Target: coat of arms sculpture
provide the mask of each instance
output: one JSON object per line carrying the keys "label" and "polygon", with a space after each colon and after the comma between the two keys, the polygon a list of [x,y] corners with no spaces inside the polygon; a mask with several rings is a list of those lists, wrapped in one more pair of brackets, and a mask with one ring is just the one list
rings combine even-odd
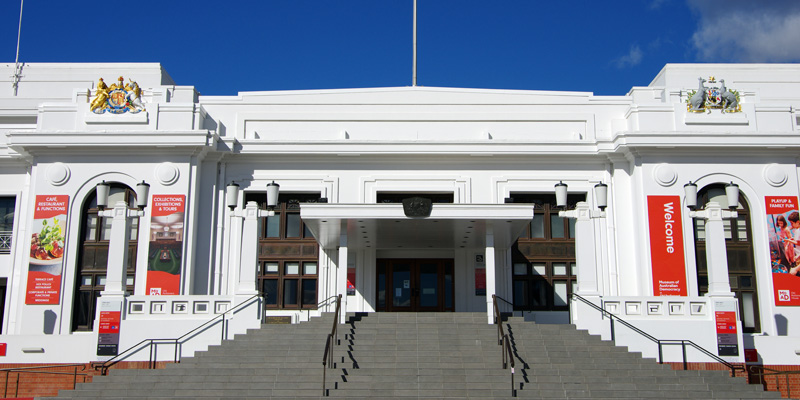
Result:
{"label": "coat of arms sculpture", "polygon": [[708,80],[701,77],[698,78],[698,89],[687,92],[687,109],[689,112],[702,113],[700,112],[710,113],[712,109],[720,109],[722,113],[730,113],[741,112],[740,95],[738,91],[734,90],[730,90],[726,88],[724,79],[719,80],[720,86],[705,86],[704,83],[713,84],[717,82],[712,75]]}
{"label": "coat of arms sculpture", "polygon": [[120,76],[117,83],[107,86],[104,82],[102,78],[100,78],[96,88],[95,97],[90,104],[90,110],[98,115],[107,112],[114,114],[122,114],[128,112],[135,114],[145,110],[141,97],[142,91],[136,82],[131,80],[125,85],[124,78]]}

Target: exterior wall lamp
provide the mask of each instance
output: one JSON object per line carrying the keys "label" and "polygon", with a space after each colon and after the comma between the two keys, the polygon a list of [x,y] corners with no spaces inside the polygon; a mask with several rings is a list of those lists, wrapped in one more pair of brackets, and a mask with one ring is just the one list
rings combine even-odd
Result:
{"label": "exterior wall lamp", "polygon": [[137,209],[130,209],[124,199],[117,201],[113,208],[107,210],[110,185],[104,181],[96,185],[97,205],[100,210],[97,216],[107,218],[113,218],[111,226],[111,233],[109,243],[109,250],[107,274],[105,287],[101,295],[106,296],[125,296],[126,269],[128,264],[129,232],[131,228],[131,219],[145,216],[144,210],[147,205],[150,185],[143,181],[137,184],[135,188],[137,204]]}
{"label": "exterior wall lamp", "polygon": [[724,235],[723,219],[734,219],[739,217],[737,211],[739,195],[739,186],[732,182],[726,185],[725,189],[728,206],[728,210],[723,209],[719,203],[714,201],[708,202],[703,210],[697,210],[697,185],[691,181],[684,186],[686,207],[690,210],[689,214],[692,218],[704,220],[704,227],[706,234],[705,240],[706,244],[706,260],[709,277],[708,296],[733,297],[730,287],[728,272],[727,253]]}
{"label": "exterior wall lamp", "polygon": [[257,202],[251,201],[246,204],[243,210],[236,210],[239,198],[239,184],[232,182],[226,186],[226,204],[230,211],[230,216],[243,219],[242,230],[238,282],[234,293],[244,295],[253,295],[258,293],[256,287],[256,272],[258,249],[258,222],[259,218],[274,216],[278,202],[280,185],[274,182],[266,184],[267,210],[259,210]]}
{"label": "exterior wall lamp", "polygon": [[607,203],[608,186],[603,183],[599,183],[594,186],[595,197],[598,210],[593,210],[587,202],[578,202],[573,210],[566,210],[567,202],[568,185],[561,181],[555,185],[556,202],[558,207],[564,209],[558,212],[560,217],[576,219],[575,226],[575,255],[577,271],[577,294],[584,296],[599,296],[598,271],[596,249],[595,230],[591,219],[606,218],[605,210]]}

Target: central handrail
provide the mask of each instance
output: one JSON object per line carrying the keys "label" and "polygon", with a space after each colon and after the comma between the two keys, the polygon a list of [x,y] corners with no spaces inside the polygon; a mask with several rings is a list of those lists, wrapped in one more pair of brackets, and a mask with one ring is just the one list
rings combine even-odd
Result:
{"label": "central handrail", "polygon": [[498,345],[501,345],[502,365],[502,369],[508,369],[509,363],[511,367],[511,385],[512,397],[516,397],[516,392],[514,388],[514,383],[515,363],[511,349],[511,347],[509,335],[504,332],[502,316],[499,311],[498,304],[498,299],[510,304],[509,302],[494,294],[492,295],[493,305],[493,313],[495,324],[497,325]]}
{"label": "central handrail", "polygon": [[227,324],[225,318],[226,314],[232,313],[246,305],[250,305],[253,299],[261,299],[260,295],[256,294],[232,308],[200,325],[177,338],[155,338],[145,339],[108,360],[101,362],[93,363],[95,370],[101,370],[101,375],[107,375],[108,370],[114,365],[149,345],[150,353],[148,364],[149,369],[155,369],[157,362],[157,345],[167,343],[175,345],[173,362],[179,363],[182,346],[186,338],[198,331],[215,322],[216,320],[221,319],[221,341],[225,341],[227,334]]}
{"label": "central handrail", "polygon": [[333,361],[333,353],[334,347],[338,342],[338,327],[341,308],[341,302],[342,296],[340,293],[336,298],[336,305],[333,323],[330,333],[328,333],[326,340],[325,348],[322,361],[323,369],[323,380],[322,384],[323,396],[327,396],[326,385],[326,370],[329,368],[335,368],[335,364]]}
{"label": "central handrail", "polygon": [[690,340],[670,340],[658,339],[636,327],[619,317],[589,301],[577,294],[573,293],[571,297],[580,301],[600,312],[604,316],[608,317],[610,322],[610,327],[611,341],[615,340],[614,320],[658,345],[658,360],[659,364],[663,364],[663,353],[662,349],[663,345],[676,345],[680,344],[682,348],[682,353],[683,369],[687,371],[688,367],[686,352],[686,345],[690,346],[730,369],[732,376],[735,376],[735,371],[738,370],[745,372],[745,368],[741,365],[732,364]]}
{"label": "central handrail", "polygon": [[[81,371],[86,371],[86,364],[60,364],[58,365],[37,366],[27,367],[20,367],[0,369],[0,372],[6,372],[4,393],[3,398],[8,397],[8,382],[10,373],[16,372],[17,374],[14,397],[19,397],[19,382],[21,373],[27,373],[53,375],[73,375],[73,384],[72,389],[75,389],[77,381],[77,376],[82,376],[85,383],[85,377],[89,375],[85,373],[78,373],[78,367],[81,367]],[[38,369],[59,368],[65,368],[68,367],[73,367],[73,372],[41,371],[33,371]]]}

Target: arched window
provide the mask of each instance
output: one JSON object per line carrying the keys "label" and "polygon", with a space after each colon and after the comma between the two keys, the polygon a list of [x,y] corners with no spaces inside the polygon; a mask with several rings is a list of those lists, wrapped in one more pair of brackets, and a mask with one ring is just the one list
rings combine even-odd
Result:
{"label": "arched window", "polygon": [[[99,218],[98,213],[96,191],[92,191],[83,204],[81,216],[81,238],[79,249],[73,307],[72,331],[92,331],[95,316],[97,299],[105,286],[107,271],[109,241],[111,234],[112,218]],[[131,224],[127,272],[126,290],[132,293],[134,286],[138,229],[139,222],[137,218],[133,218]],[[110,190],[108,202],[110,208],[118,201],[123,200],[131,207],[136,207],[136,195],[132,189],[122,184],[112,183]]]}
{"label": "arched window", "polygon": [[[760,332],[760,319],[758,309],[758,301],[750,213],[749,207],[745,198],[740,195],[737,209],[738,219],[727,219],[723,220],[729,275],[731,290],[739,301],[739,313],[743,327],[745,333]],[[706,242],[705,221],[701,219],[694,219],[694,230],[698,286],[699,296],[708,292],[708,273],[706,261]],[[698,194],[698,206],[702,206],[711,201],[718,202],[724,209],[728,205],[723,184],[706,186]]]}

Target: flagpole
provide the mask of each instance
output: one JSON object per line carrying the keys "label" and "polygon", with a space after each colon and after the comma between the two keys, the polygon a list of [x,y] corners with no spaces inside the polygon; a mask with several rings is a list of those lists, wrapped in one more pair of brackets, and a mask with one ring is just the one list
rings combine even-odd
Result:
{"label": "flagpole", "polygon": [[413,55],[412,78],[412,86],[417,86],[417,0],[413,0]]}
{"label": "flagpole", "polygon": [[18,32],[18,36],[16,53],[15,64],[15,70],[13,78],[13,82],[12,87],[13,85],[14,96],[16,96],[18,91],[18,86],[19,80],[21,76],[19,66],[19,56],[20,40],[21,32],[22,16],[23,6],[24,0],[21,0],[20,8],[20,12]]}

